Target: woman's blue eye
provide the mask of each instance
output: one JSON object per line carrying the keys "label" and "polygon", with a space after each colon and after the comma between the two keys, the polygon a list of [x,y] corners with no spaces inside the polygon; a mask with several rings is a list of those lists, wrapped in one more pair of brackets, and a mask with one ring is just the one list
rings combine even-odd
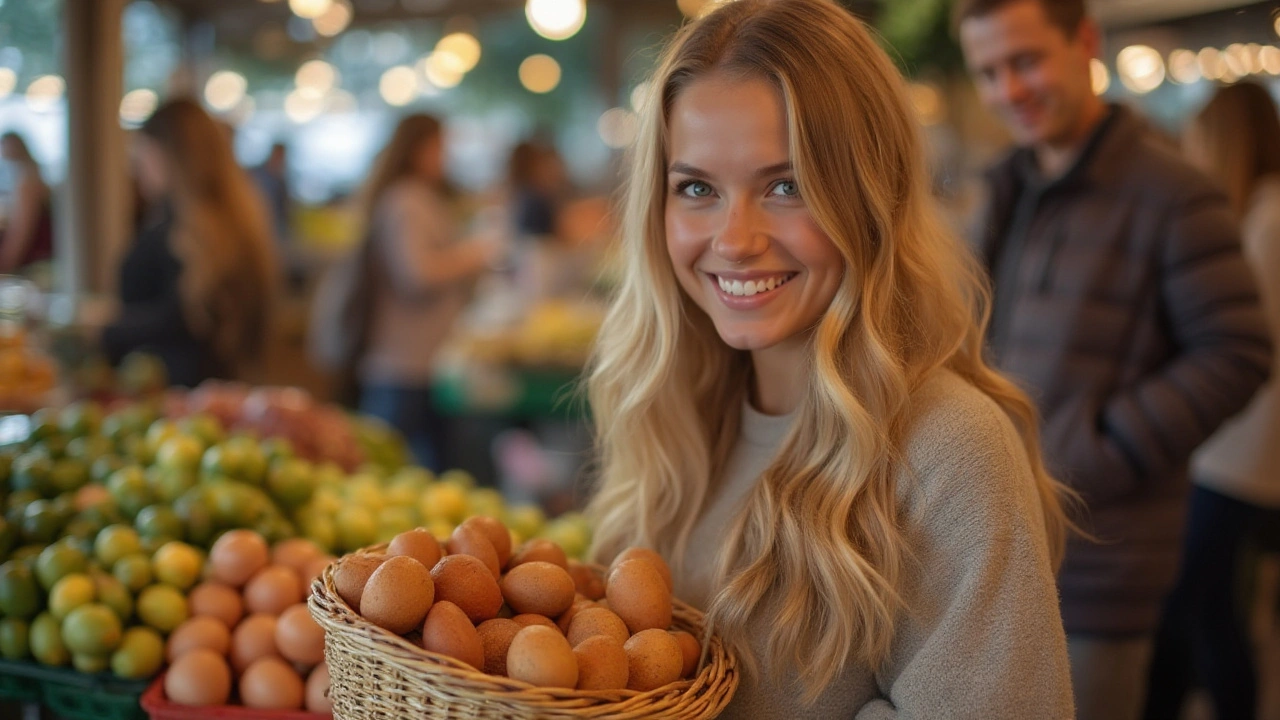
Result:
{"label": "woman's blue eye", "polygon": [[773,186],[772,194],[788,197],[799,197],[799,192],[798,184],[793,181],[780,181]]}
{"label": "woman's blue eye", "polygon": [[712,193],[711,187],[706,183],[699,181],[687,181],[678,185],[677,192],[688,197],[699,198],[709,197]]}

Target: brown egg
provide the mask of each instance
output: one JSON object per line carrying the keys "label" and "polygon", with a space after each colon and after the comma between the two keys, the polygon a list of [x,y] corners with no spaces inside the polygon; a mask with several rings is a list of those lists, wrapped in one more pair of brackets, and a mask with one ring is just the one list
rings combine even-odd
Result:
{"label": "brown egg", "polygon": [[628,686],[629,664],[628,657],[622,645],[613,638],[603,635],[597,635],[588,638],[574,647],[574,654],[579,668],[577,690],[609,690],[624,689]]}
{"label": "brown egg", "polygon": [[567,640],[556,629],[535,625],[522,629],[512,640],[507,657],[508,677],[540,687],[558,687],[572,689],[576,687],[578,675],[577,661]]}
{"label": "brown egg", "polygon": [[530,540],[522,545],[519,550],[514,553],[508,564],[508,570],[528,562],[539,561],[548,562],[558,566],[568,571],[568,559],[562,548],[552,541],[546,539],[538,538]]}
{"label": "brown egg", "polygon": [[635,634],[624,645],[629,667],[627,687],[632,690],[647,691],[658,688],[680,679],[683,662],[682,652],[676,639],[666,629],[648,629]]}
{"label": "brown egg", "polygon": [[500,618],[495,618],[482,623],[476,628],[484,650],[484,661],[483,672],[493,675],[502,676],[507,676],[506,659],[511,642],[519,631],[525,627],[512,620]]}
{"label": "brown egg", "polygon": [[251,613],[278,615],[289,607],[300,602],[304,596],[299,575],[289,567],[272,565],[265,568],[251,578],[244,588],[245,608]]}
{"label": "brown egg", "polygon": [[472,556],[482,561],[491,573],[495,580],[501,578],[501,567],[496,550],[484,530],[476,526],[469,526],[461,525],[454,530],[448,542],[448,549],[450,554],[460,554]]}
{"label": "brown egg", "polygon": [[483,562],[473,556],[460,554],[445,556],[431,571],[431,576],[434,581],[436,601],[449,601],[461,608],[471,621],[476,624],[497,616],[503,604],[502,594],[497,582]]}
{"label": "brown egg", "polygon": [[420,626],[435,598],[435,588],[430,571],[414,558],[406,556],[394,556],[389,558],[376,569],[367,582],[360,604],[359,612],[367,620],[396,634],[403,635]]}
{"label": "brown egg", "polygon": [[458,606],[451,602],[441,601],[432,606],[425,619],[422,630],[422,645],[424,649],[454,658],[480,671],[485,667],[485,652],[483,644],[476,628]]}
{"label": "brown egg", "polygon": [[575,560],[568,560],[568,571],[575,584],[576,592],[591,600],[597,600],[605,596],[605,583],[603,578],[591,567]]}
{"label": "brown egg", "polygon": [[267,544],[261,535],[253,531],[241,529],[226,532],[215,542],[210,551],[208,567],[212,578],[224,584],[239,588],[269,563],[269,552]]}
{"label": "brown egg", "polygon": [[323,550],[315,543],[304,538],[291,538],[278,543],[271,549],[271,564],[290,568],[302,578],[305,579],[306,569],[311,561],[324,555]]}
{"label": "brown egg", "polygon": [[320,555],[310,560],[305,567],[302,573],[302,577],[305,591],[309,592],[312,584],[316,579],[321,577],[325,568],[336,560],[332,555]]}
{"label": "brown egg", "polygon": [[498,519],[486,516],[474,516],[462,522],[463,526],[475,527],[483,531],[494,547],[501,567],[505,567],[511,556],[512,552],[511,534],[508,528]]}
{"label": "brown egg", "polygon": [[673,583],[670,569],[665,560],[656,552],[647,548],[632,547],[625,550],[616,557],[610,565],[609,574],[624,562],[635,559],[646,561],[655,567],[661,574],[668,592],[673,592]]}
{"label": "brown egg", "polygon": [[203,706],[226,705],[231,692],[231,673],[226,661],[220,654],[208,649],[197,649],[183,655],[170,665],[164,680],[164,691],[169,701],[182,705]]}
{"label": "brown egg", "polygon": [[425,567],[430,569],[442,558],[443,552],[438,541],[429,531],[423,528],[416,528],[396,535],[389,544],[386,552],[387,556],[395,556],[402,555],[411,557],[417,560]]}
{"label": "brown egg", "polygon": [[278,618],[275,633],[275,642],[279,652],[285,659],[310,667],[324,661],[325,631],[312,617],[306,604],[300,603],[286,609]]}
{"label": "brown egg", "polygon": [[328,694],[330,683],[330,675],[328,670],[327,663],[322,662],[313,669],[306,680],[305,689],[305,704],[304,708],[307,712],[332,715],[333,709]]}
{"label": "brown egg", "polygon": [[551,628],[559,631],[558,626],[548,617],[538,614],[527,613],[516,615],[511,619],[522,627],[527,627],[537,625]]}
{"label": "brown egg", "polygon": [[235,627],[244,614],[243,602],[240,593],[232,587],[214,582],[204,582],[193,588],[188,595],[189,614],[194,617],[203,616],[215,617],[230,629]]}
{"label": "brown egg", "polygon": [[238,675],[256,660],[266,657],[280,657],[275,643],[276,617],[269,615],[251,615],[243,620],[233,631],[229,656],[232,667]]}
{"label": "brown egg", "polygon": [[683,661],[681,673],[681,678],[690,678],[695,674],[701,653],[701,647],[699,641],[691,634],[685,631],[670,631],[680,647],[682,654]]}
{"label": "brown egg", "polygon": [[629,639],[630,634],[624,621],[612,611],[602,608],[595,607],[584,609],[577,614],[570,625],[567,637],[571,646],[576,647],[588,638],[597,635],[604,635],[615,639],[620,647]]}
{"label": "brown egg", "polygon": [[247,707],[259,709],[291,710],[303,708],[305,689],[303,681],[295,671],[281,659],[273,657],[265,657],[254,662],[243,672],[238,685],[241,703]]}
{"label": "brown egg", "polygon": [[373,573],[386,559],[386,555],[365,554],[348,554],[339,560],[334,572],[334,585],[339,595],[351,609],[358,611],[363,591],[369,578]]}
{"label": "brown egg", "polygon": [[207,649],[226,656],[231,642],[230,631],[218,618],[206,616],[197,616],[189,619],[177,627],[168,637],[166,649],[166,658],[170,663],[188,652],[198,649]]}
{"label": "brown egg", "polygon": [[568,610],[567,610],[557,618],[556,623],[562,633],[567,634],[572,621],[576,614],[583,609],[590,607],[597,607],[596,603],[592,602],[581,595],[575,595],[575,600]]}
{"label": "brown egg", "polygon": [[563,614],[573,603],[575,592],[574,580],[565,569],[547,562],[533,561],[514,567],[502,578],[501,588],[504,599],[517,613],[533,613],[553,617]]}
{"label": "brown egg", "polygon": [[660,629],[664,631],[671,625],[673,609],[672,597],[664,582],[659,570],[647,561],[637,559],[626,561],[617,566],[610,575],[606,593],[609,608],[623,619],[632,634],[648,629]]}

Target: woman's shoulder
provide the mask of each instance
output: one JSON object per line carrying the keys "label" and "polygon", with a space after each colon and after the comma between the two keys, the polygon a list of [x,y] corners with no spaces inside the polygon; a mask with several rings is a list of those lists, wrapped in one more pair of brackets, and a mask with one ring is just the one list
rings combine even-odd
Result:
{"label": "woman's shoulder", "polygon": [[1030,487],[1031,470],[1022,441],[1012,421],[995,400],[953,371],[940,369],[924,380],[911,396],[909,413],[901,448],[904,464],[903,489],[926,495],[950,495],[954,492],[984,495],[990,493],[1003,494],[1013,485]]}

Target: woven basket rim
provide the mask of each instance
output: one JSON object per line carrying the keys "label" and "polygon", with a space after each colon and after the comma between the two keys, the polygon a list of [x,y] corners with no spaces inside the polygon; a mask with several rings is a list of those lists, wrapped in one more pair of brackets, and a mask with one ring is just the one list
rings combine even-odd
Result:
{"label": "woven basket rim", "polygon": [[[699,691],[722,693],[724,697],[717,705],[723,707],[736,690],[739,678],[736,660],[714,633],[701,638],[703,653],[693,678],[679,680],[649,691],[628,690],[582,690],[536,686],[519,680],[487,674],[451,657],[427,650],[420,645],[367,621],[346,603],[337,592],[334,583],[335,559],[312,584],[308,602],[310,613],[327,632],[367,634],[381,645],[390,645],[407,657],[399,658],[390,653],[379,659],[437,682],[446,678],[472,686],[483,686],[486,692],[507,700],[527,700],[532,704],[539,702],[586,702],[592,706],[625,702],[630,706],[650,700],[669,702],[672,696]],[[691,628],[701,627],[706,635],[702,613],[673,596],[673,622],[678,619]],[[357,550],[350,554],[384,554],[388,544],[382,543]],[[726,687],[716,687],[713,665],[718,664]],[[604,569],[597,565],[588,565],[599,573]]]}

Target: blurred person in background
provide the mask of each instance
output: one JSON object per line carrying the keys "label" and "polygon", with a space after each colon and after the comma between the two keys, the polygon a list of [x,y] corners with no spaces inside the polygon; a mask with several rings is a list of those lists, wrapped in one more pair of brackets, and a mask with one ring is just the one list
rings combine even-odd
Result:
{"label": "blurred person in background", "polygon": [[[1193,455],[1191,465],[1192,491],[1181,573],[1165,608],[1152,665],[1146,714],[1148,720],[1176,719],[1190,690],[1200,684],[1208,690],[1218,720],[1255,720],[1258,685],[1244,618],[1236,609],[1246,546],[1259,530],[1275,563],[1275,536],[1280,526],[1280,387],[1275,380],[1280,371],[1273,361],[1272,380],[1257,393],[1245,411],[1229,421]],[[1262,85],[1246,82],[1221,88],[1187,127],[1184,146],[1190,160],[1225,187],[1232,208],[1242,223],[1244,252],[1261,284],[1259,288],[1273,338],[1280,337],[1280,241],[1280,119],[1276,105]],[[1274,614],[1274,594],[1267,611]]]}
{"label": "blurred person in background", "polygon": [[511,154],[508,164],[508,179],[511,196],[511,216],[517,236],[532,237],[557,234],[559,210],[570,190],[566,171],[563,161],[553,146],[527,140],[516,145]]}
{"label": "blurred person in background", "polygon": [[462,238],[449,205],[444,162],[444,139],[441,124],[435,117],[415,113],[400,121],[390,140],[375,161],[362,193],[359,212],[363,225],[372,294],[367,336],[355,369],[360,387],[360,410],[388,422],[404,434],[417,463],[434,470],[441,470],[441,452],[446,436],[443,418],[434,411],[430,389],[437,352],[469,301],[475,281],[495,266],[505,252],[505,242],[498,236]]}
{"label": "blurred person in background", "polygon": [[0,272],[11,273],[33,263],[50,260],[53,254],[53,239],[51,191],[42,178],[40,168],[22,137],[14,132],[6,132],[0,138],[0,155],[12,168],[12,192],[4,220],[5,226],[0,241]]}
{"label": "blurred person in background", "polygon": [[147,221],[121,264],[119,289],[122,306],[119,318],[102,330],[101,343],[113,364],[134,350],[154,354],[164,362],[172,383],[191,387],[209,378],[238,378],[253,368],[264,350],[277,270],[274,242],[265,208],[247,174],[236,164],[226,133],[196,102],[183,99],[162,104],[140,129],[133,145],[133,159],[139,190],[148,204]]}
{"label": "blurred person in background", "polygon": [[1092,90],[1090,63],[1100,48],[1100,31],[1080,0],[958,0],[954,17],[966,61],[982,102],[1008,127],[1018,147],[989,172],[990,200],[978,245],[993,280],[994,303],[988,345],[994,361],[1031,391],[1043,418],[1044,448],[1051,469],[1085,499],[1082,528],[1095,539],[1071,538],[1058,581],[1069,642],[1078,719],[1133,720],[1141,716],[1152,649],[1163,602],[1177,575],[1189,491],[1188,464],[1192,451],[1249,401],[1271,371],[1271,346],[1254,279],[1241,251],[1238,227],[1227,199],[1209,180],[1155,138],[1145,123],[1125,107],[1105,104]]}
{"label": "blurred person in background", "polygon": [[253,169],[252,176],[263,195],[269,211],[280,254],[287,264],[288,278],[291,286],[297,287],[303,282],[303,273],[295,254],[291,226],[291,198],[288,176],[287,146],[283,143],[278,142],[273,144],[265,161]]}

